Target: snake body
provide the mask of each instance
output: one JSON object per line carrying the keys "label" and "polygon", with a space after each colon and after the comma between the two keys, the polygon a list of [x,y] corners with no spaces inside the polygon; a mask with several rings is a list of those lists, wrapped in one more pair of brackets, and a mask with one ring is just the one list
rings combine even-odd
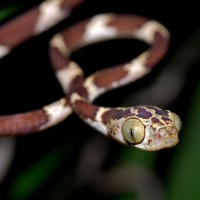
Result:
{"label": "snake body", "polygon": [[[178,143],[178,134],[181,128],[181,120],[176,114],[167,110],[163,110],[155,106],[144,105],[126,108],[110,108],[98,106],[92,103],[98,96],[110,90],[130,83],[142,77],[150,72],[156,64],[160,61],[167,51],[169,43],[169,33],[164,26],[154,20],[151,20],[144,17],[133,15],[108,13],[94,16],[69,27],[65,30],[55,35],[50,42],[49,54],[55,74],[66,96],[59,100],[38,110],[17,114],[4,116],[0,116],[0,135],[4,136],[23,135],[44,130],[59,123],[69,116],[73,111],[85,122],[103,134],[127,146],[133,146],[144,150],[153,151],[174,146]],[[73,1],[67,0],[46,0],[39,6],[29,11],[13,21],[9,22],[0,28],[0,57],[4,56],[20,43],[35,35],[39,34],[48,28],[69,15],[69,10],[83,2],[80,0]],[[96,72],[86,79],[82,70],[75,61],[70,58],[71,53],[87,45],[116,38],[131,38],[143,41],[148,44],[150,48],[129,62],[122,64]],[[19,30],[19,20],[28,25],[29,31]],[[46,16],[50,17],[49,13],[52,13],[53,22]],[[51,24],[46,23],[50,20]]]}

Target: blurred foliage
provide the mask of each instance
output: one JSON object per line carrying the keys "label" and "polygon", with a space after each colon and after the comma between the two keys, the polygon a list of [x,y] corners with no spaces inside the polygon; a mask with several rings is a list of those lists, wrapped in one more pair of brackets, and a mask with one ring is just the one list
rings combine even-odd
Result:
{"label": "blurred foliage", "polygon": [[5,8],[0,10],[0,21],[5,19],[16,12],[18,12],[23,6],[20,4],[16,4],[18,5],[15,5],[8,7]]}
{"label": "blurred foliage", "polygon": [[[167,179],[167,199],[173,200],[178,199],[199,199],[200,197],[199,187],[200,183],[199,168],[200,170],[200,160],[197,158],[200,153],[200,119],[199,115],[200,111],[200,80],[198,80],[194,89],[194,93],[192,95],[190,105],[190,109],[187,111],[185,119],[186,123],[184,124],[183,129],[181,133],[180,140],[181,145],[177,147],[174,157],[169,168]],[[199,36],[200,38],[200,33]]]}
{"label": "blurred foliage", "polygon": [[61,144],[59,145],[50,152],[35,163],[26,170],[15,177],[10,187],[9,192],[10,199],[17,199],[21,200],[26,199],[39,190],[39,189],[51,176],[55,171],[59,169],[59,167],[65,158],[67,158],[68,154],[70,154],[70,150],[72,147],[72,142],[71,145],[68,141],[68,143]]}
{"label": "blurred foliage", "polygon": [[[200,24],[196,24],[196,27],[189,31],[178,37],[176,31],[179,29],[173,27],[172,18],[167,22],[164,15],[160,14],[162,20],[171,28],[172,36],[172,43],[169,55],[167,57],[168,60],[165,68],[171,68],[173,73],[177,73],[179,89],[173,99],[173,101],[169,103],[169,107],[177,112],[183,120],[183,129],[180,134],[180,141],[177,147],[157,152],[146,152],[136,149],[121,146],[112,142],[107,146],[104,147],[104,140],[93,144],[99,148],[99,152],[103,152],[102,147],[106,149],[106,154],[100,161],[99,169],[92,174],[92,167],[87,162],[84,166],[79,163],[89,145],[87,141],[91,138],[94,133],[90,128],[85,128],[86,125],[80,123],[80,127],[86,136],[78,136],[74,133],[69,140],[63,128],[67,128],[62,123],[60,128],[54,128],[48,132],[34,136],[28,136],[24,138],[18,138],[18,149],[10,171],[0,189],[2,199],[15,200],[35,199],[39,197],[52,200],[73,199],[80,196],[84,199],[84,195],[91,198],[100,199],[110,199],[125,200],[134,199],[138,200],[153,199],[164,199],[168,200],[181,199],[185,200],[190,199],[200,199],[199,184],[200,186],[200,177],[199,173],[200,165],[200,159],[198,159],[200,151],[199,143],[200,141],[200,119],[199,115],[200,111],[200,83],[198,73],[198,66],[200,62],[199,50]],[[120,178],[119,173],[128,166],[133,166],[132,170],[130,174],[124,172],[124,179],[127,180],[127,189],[131,182],[128,178],[135,176],[133,188],[121,191],[116,189],[114,195],[112,192],[104,194],[90,188],[96,184],[91,180],[86,181],[77,175],[78,167],[82,168],[86,165],[85,173],[88,177],[91,172],[94,179],[96,173],[102,173],[102,176],[107,180],[115,174],[114,182],[124,183]],[[0,10],[0,20],[4,19],[14,13],[21,8],[21,4],[17,4]],[[181,14],[179,14],[175,20],[181,24]],[[92,153],[86,156],[90,157],[95,149],[94,147],[90,147]],[[176,16],[176,11],[170,10],[172,16]],[[150,14],[144,11],[139,12],[135,14]],[[96,153],[93,159],[102,157]],[[154,196],[141,195],[143,192]],[[171,76],[168,81],[174,81]],[[49,139],[45,139],[48,133]],[[54,138],[60,136],[60,140]],[[70,122],[73,123],[73,116]],[[148,186],[151,190],[149,193]],[[181,30],[185,30],[185,26]]]}

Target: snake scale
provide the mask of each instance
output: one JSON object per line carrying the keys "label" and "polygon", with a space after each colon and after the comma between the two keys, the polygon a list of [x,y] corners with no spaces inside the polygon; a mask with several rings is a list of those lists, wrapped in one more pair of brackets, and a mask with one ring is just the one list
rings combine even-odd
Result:
{"label": "snake scale", "polygon": [[[97,106],[92,103],[98,96],[110,90],[130,83],[138,79],[151,72],[154,67],[162,58],[168,49],[170,36],[168,30],[158,22],[141,16],[124,14],[107,13],[97,15],[79,22],[58,33],[51,39],[49,49],[50,59],[57,78],[66,96],[55,102],[40,109],[24,113],[10,115],[0,116],[0,136],[13,136],[24,135],[44,130],[57,124],[65,119],[73,112],[74,112],[85,122],[103,134],[125,145],[134,147],[149,151],[153,151],[174,146],[178,143],[178,134],[181,128],[181,120],[175,113],[149,105],[136,106],[124,108],[122,107],[112,108]],[[14,48],[23,42],[34,36],[40,34],[70,15],[71,11],[84,1],[82,0],[46,0],[37,6],[4,24],[0,28],[0,57],[4,57]],[[145,51],[131,61],[112,67],[98,71],[85,79],[84,73],[77,63],[70,58],[71,53],[85,46],[99,42],[118,38],[131,38],[143,41],[151,47]]]}

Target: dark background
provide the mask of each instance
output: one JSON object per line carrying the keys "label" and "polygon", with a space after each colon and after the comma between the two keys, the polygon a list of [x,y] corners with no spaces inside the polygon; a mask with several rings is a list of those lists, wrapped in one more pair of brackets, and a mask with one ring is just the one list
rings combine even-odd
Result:
{"label": "dark background", "polygon": [[[16,48],[13,52],[0,61],[1,69],[0,80],[1,97],[0,99],[0,115],[23,112],[39,108],[62,97],[63,93],[50,66],[48,55],[48,42],[53,35],[68,26],[95,14],[108,12],[129,13],[140,15],[157,20],[167,27],[171,35],[171,43],[168,53],[151,74],[134,83],[127,86],[110,92],[101,96],[95,103],[104,106],[128,106],[142,104],[150,104],[171,110],[179,115],[183,122],[183,129],[180,135],[180,141],[177,147],[156,152],[147,152],[122,146],[102,136],[84,123],[74,114],[60,124],[48,130],[36,134],[15,138],[15,151],[12,163],[7,174],[1,184],[0,193],[3,199],[35,199],[39,198],[46,199],[72,199],[76,198],[115,199],[198,199],[200,179],[199,172],[199,118],[199,76],[198,69],[200,61],[199,51],[200,33],[199,12],[195,10],[199,6],[193,2],[177,3],[166,1],[158,3],[150,1],[145,2],[126,0],[120,1],[88,0],[74,11],[71,16],[50,30],[37,37],[30,40]],[[147,48],[142,42],[131,40],[117,40],[89,46],[76,52],[71,57],[80,64],[87,76],[100,69],[107,67],[129,60]],[[11,18],[41,2],[41,1],[8,1],[0,3],[1,9],[13,5],[19,10],[9,17]],[[0,21],[3,23],[10,18]]]}

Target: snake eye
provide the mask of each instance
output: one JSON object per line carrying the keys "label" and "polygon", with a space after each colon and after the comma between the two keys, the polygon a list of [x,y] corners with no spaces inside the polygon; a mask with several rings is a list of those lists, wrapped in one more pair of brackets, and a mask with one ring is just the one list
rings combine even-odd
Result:
{"label": "snake eye", "polygon": [[127,142],[131,144],[137,144],[142,142],[144,138],[145,134],[145,132],[144,125],[137,119],[128,119],[128,121],[127,119],[123,125],[122,130],[122,132],[124,137]]}
{"label": "snake eye", "polygon": [[179,133],[182,127],[182,123],[181,120],[178,115],[172,112],[172,120],[174,124],[176,129],[177,129],[177,130]]}

